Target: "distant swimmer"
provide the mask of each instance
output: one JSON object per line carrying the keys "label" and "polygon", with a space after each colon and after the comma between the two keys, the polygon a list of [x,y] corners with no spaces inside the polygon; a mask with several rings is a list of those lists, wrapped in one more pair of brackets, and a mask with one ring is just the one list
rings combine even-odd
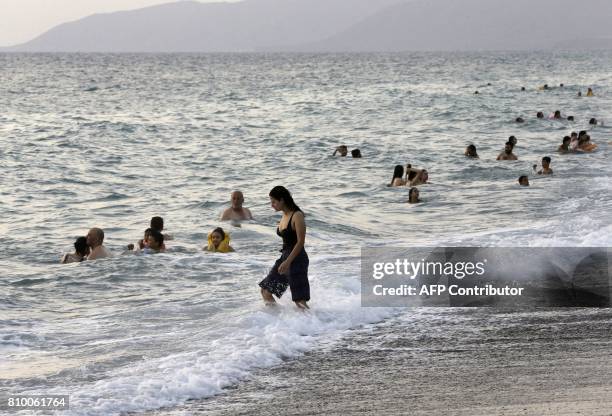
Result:
{"label": "distant swimmer", "polygon": [[543,111],[542,113],[541,111],[536,113],[538,114],[536,115],[538,119],[543,119],[544,117]]}
{"label": "distant swimmer", "polygon": [[565,136],[561,145],[559,146],[558,151],[560,153],[568,153],[572,152],[572,149],[570,147],[571,140],[572,140],[570,136]]}
{"label": "distant swimmer", "polygon": [[548,84],[545,84],[537,89],[541,90],[549,90],[549,88]]}
{"label": "distant swimmer", "polygon": [[471,158],[479,158],[476,147],[474,144],[471,144],[467,146],[464,155]]}
{"label": "distant swimmer", "polygon": [[585,134],[579,139],[578,146],[578,150],[586,152],[591,152],[598,148],[597,144],[592,143],[589,135]]}
{"label": "distant swimmer", "polygon": [[556,110],[554,113],[549,116],[549,119],[555,119],[557,120],[562,118],[561,113],[559,110]]}
{"label": "distant swimmer", "polygon": [[594,125],[595,127],[598,123],[597,119],[595,118],[591,118],[589,121],[589,125]]}
{"label": "distant swimmer", "polygon": [[348,147],[345,145],[341,145],[337,147],[336,148],[332,156],[334,156],[338,153],[341,157],[346,157],[348,153]]}
{"label": "distant swimmer", "polygon": [[87,237],[78,237],[74,243],[75,253],[67,253],[62,257],[61,262],[63,264],[78,262],[85,260],[90,253],[90,249],[87,243]]}
{"label": "distant swimmer", "polygon": [[392,187],[405,186],[406,184],[406,180],[404,180],[404,167],[401,165],[396,165],[394,169],[392,180],[391,183],[387,186]]}
{"label": "distant swimmer", "polygon": [[230,238],[229,234],[225,232],[222,228],[218,227],[211,232],[208,236],[208,244],[204,248],[205,251],[214,252],[227,253],[236,251],[230,246]]}
{"label": "distant swimmer", "polygon": [[355,158],[362,158],[362,153],[361,155],[360,149],[353,149],[351,152],[352,157]]}
{"label": "distant swimmer", "polygon": [[283,215],[279,222],[276,232],[283,239],[283,245],[280,258],[275,263],[266,278],[259,283],[264,301],[267,305],[275,304],[274,296],[280,298],[289,286],[292,299],[298,308],[309,309],[307,302],[310,298],[310,291],[308,275],[309,258],[304,248],[306,235],[306,228],[304,214],[294,201],[289,191],[281,186],[276,186],[270,191],[269,195],[272,208],[276,211],[282,211]]}
{"label": "distant swimmer", "polygon": [[409,191],[409,198],[408,202],[412,204],[415,203],[420,203],[421,201],[419,198],[419,192],[418,188],[414,187],[412,187]]}
{"label": "distant swimmer", "polygon": [[513,154],[513,145],[509,140],[505,145],[504,151],[503,151],[498,155],[497,159],[498,161],[503,160],[518,160],[517,156]]}
{"label": "distant swimmer", "polygon": [[412,187],[418,186],[424,184],[426,184],[428,180],[428,174],[427,170],[423,169],[418,171],[415,177],[411,180],[410,179],[409,185]]}
{"label": "distant swimmer", "polygon": [[518,123],[523,123],[525,120],[521,117],[517,117],[515,121]]}
{"label": "distant swimmer", "polygon": [[[151,218],[150,223],[150,228],[158,231],[163,234],[164,226],[164,219],[159,216],[155,216]],[[165,241],[174,240],[173,236],[168,234],[164,234],[164,239]]]}
{"label": "distant swimmer", "polygon": [[592,97],[594,96],[594,92],[593,92],[592,88],[589,87],[587,91],[587,92],[586,96],[588,97]]}
{"label": "distant swimmer", "polygon": [[[148,243],[149,237],[152,231],[152,228],[147,228],[144,232],[143,239],[139,240],[138,243],[138,249],[141,250],[146,249],[144,248],[148,247]],[[134,250],[134,244],[129,244],[127,248],[129,249],[127,250]]]}
{"label": "distant swimmer", "polygon": [[510,142],[511,143],[513,148],[515,147],[518,141],[516,137],[516,136],[513,135],[509,137],[508,142]]}
{"label": "distant swimmer", "polygon": [[523,87],[521,87],[521,91],[526,91],[526,89],[523,85]]}
{"label": "distant swimmer", "polygon": [[243,193],[238,190],[231,193],[231,207],[226,209],[221,216],[221,221],[233,221],[252,220],[253,217],[249,209],[243,207],[244,199]]}
{"label": "distant swimmer", "polygon": [[549,157],[543,157],[542,160],[542,169],[536,173],[540,175],[549,175],[553,174],[553,170],[550,167],[551,162],[551,158]]}
{"label": "distant swimmer", "polygon": [[574,116],[568,116],[567,119],[567,121],[572,121],[572,123],[575,119]]}
{"label": "distant swimmer", "polygon": [[528,178],[526,175],[523,175],[518,178],[518,182],[520,186],[530,186]]}
{"label": "distant swimmer", "polygon": [[104,237],[104,233],[102,229],[98,228],[93,228],[89,230],[86,238],[87,244],[90,248],[90,253],[87,258],[87,260],[93,260],[111,257],[112,255],[108,249],[103,245]]}
{"label": "distant swimmer", "polygon": [[147,245],[142,251],[143,254],[154,254],[159,253],[165,251],[164,244],[164,235],[159,231],[151,228],[147,241]]}
{"label": "distant swimmer", "polygon": [[562,83],[558,86],[561,88],[565,87],[564,86],[564,84]]}
{"label": "distant swimmer", "polygon": [[475,95],[481,94],[478,92],[480,91],[475,91],[474,94]]}
{"label": "distant swimmer", "polygon": [[577,94],[578,97],[582,97],[582,93],[580,90]]}

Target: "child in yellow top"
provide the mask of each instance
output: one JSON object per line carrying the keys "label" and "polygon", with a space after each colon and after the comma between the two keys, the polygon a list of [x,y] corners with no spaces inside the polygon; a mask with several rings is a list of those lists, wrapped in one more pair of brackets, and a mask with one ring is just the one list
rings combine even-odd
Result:
{"label": "child in yellow top", "polygon": [[204,249],[205,251],[214,252],[227,253],[236,251],[230,246],[230,236],[220,227],[213,230],[208,236],[208,245]]}

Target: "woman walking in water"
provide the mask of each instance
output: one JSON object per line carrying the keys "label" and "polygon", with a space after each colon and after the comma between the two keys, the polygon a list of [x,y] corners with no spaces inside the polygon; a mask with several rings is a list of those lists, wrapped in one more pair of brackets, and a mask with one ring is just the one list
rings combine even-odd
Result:
{"label": "woman walking in water", "polygon": [[277,227],[277,233],[283,240],[282,254],[277,260],[266,278],[259,283],[264,301],[268,306],[275,303],[274,295],[280,298],[289,286],[291,291],[292,299],[300,309],[310,309],[306,302],[310,300],[310,291],[308,277],[309,258],[304,248],[306,229],[304,215],[300,208],[296,205],[289,191],[282,186],[276,186],[269,193],[271,207],[276,211],[282,211],[283,215]]}

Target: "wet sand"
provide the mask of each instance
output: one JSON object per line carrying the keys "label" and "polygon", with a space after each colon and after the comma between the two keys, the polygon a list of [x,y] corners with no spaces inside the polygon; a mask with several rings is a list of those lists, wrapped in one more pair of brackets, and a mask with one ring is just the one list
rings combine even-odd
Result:
{"label": "wet sand", "polygon": [[485,308],[426,308],[410,311],[385,323],[352,331],[338,343],[324,347],[271,369],[261,369],[250,379],[216,397],[190,402],[183,406],[146,413],[150,415],[363,415],[378,414],[401,415],[612,415],[612,309],[564,309],[515,312],[492,311]]}

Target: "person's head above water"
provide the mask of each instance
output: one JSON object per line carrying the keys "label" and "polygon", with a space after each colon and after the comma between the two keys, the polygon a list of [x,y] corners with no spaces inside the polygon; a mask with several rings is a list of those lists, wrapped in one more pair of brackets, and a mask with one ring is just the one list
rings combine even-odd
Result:
{"label": "person's head above water", "polygon": [[567,119],[569,121],[573,121],[575,120],[574,116],[568,116]]}
{"label": "person's head above water", "polygon": [[151,229],[147,239],[147,244],[149,249],[156,251],[160,251],[164,243],[164,238],[163,234],[159,231],[155,229]]}
{"label": "person's head above water", "polygon": [[90,249],[87,243],[87,237],[82,236],[77,238],[74,244],[75,252],[82,257],[86,257],[90,253]]}
{"label": "person's head above water", "polygon": [[412,187],[409,191],[409,203],[417,203],[421,202],[419,198],[419,192],[418,188],[414,187]]}
{"label": "person's head above water", "polygon": [[102,229],[94,227],[90,229],[87,235],[86,240],[88,246],[93,249],[103,244],[104,237],[104,233]]}
{"label": "person's head above water", "polygon": [[537,118],[539,119],[543,119],[544,117],[544,116],[543,112],[539,111],[538,113],[537,111]]}
{"label": "person's head above water", "polygon": [[465,152],[465,156],[477,158],[478,156],[476,146],[473,144],[471,144],[467,146]]}
{"label": "person's head above water", "polygon": [[270,191],[269,195],[271,203],[272,208],[276,211],[290,212],[293,211],[302,211],[299,207],[294,201],[291,194],[285,187],[281,186],[276,186]]}
{"label": "person's head above water", "polygon": [[588,133],[584,130],[580,131],[578,134],[578,138],[581,138],[587,134]]}
{"label": "person's head above water", "polygon": [[505,144],[504,152],[509,155],[512,153],[514,145],[509,141]]}
{"label": "person's head above water", "polygon": [[402,179],[401,178],[404,176],[404,167],[401,165],[396,165],[394,169],[393,176],[391,181],[391,185],[393,185],[394,180],[398,178]]}
{"label": "person's head above water", "polygon": [[150,224],[150,228],[157,231],[162,232],[164,228],[164,222],[163,218],[158,216],[155,216],[151,218]]}
{"label": "person's head above water", "polygon": [[242,206],[244,202],[244,197],[242,192],[238,190],[235,191],[231,193],[231,206],[234,210],[238,210],[242,209]]}
{"label": "person's head above water", "polygon": [[551,158],[547,156],[542,158],[542,167],[546,169],[547,168],[549,167],[551,162]]}
{"label": "person's head above water", "polygon": [[593,118],[592,117],[589,121],[589,125],[597,125],[598,123],[597,124],[597,119]]}
{"label": "person's head above water", "polygon": [[570,136],[565,136],[563,139],[563,145],[565,146],[570,144],[571,140],[572,140]]}
{"label": "person's head above water", "polygon": [[352,157],[355,158],[361,158],[362,156],[360,150],[361,149],[353,149],[351,152]]}
{"label": "person's head above water", "polygon": [[515,121],[518,123],[523,123],[524,121],[525,120],[521,117],[517,117]]}
{"label": "person's head above water", "polygon": [[523,87],[521,87],[521,91],[526,91],[526,89],[523,85]]}
{"label": "person's head above water", "polygon": [[513,147],[516,146],[517,142],[517,138],[513,135],[509,137],[508,142],[512,144]]}
{"label": "person's head above water", "polygon": [[211,240],[213,244],[216,248],[218,248],[221,242],[226,239],[226,234],[224,230],[222,228],[218,227],[219,228],[214,229],[211,234]]}
{"label": "person's head above water", "polygon": [[529,186],[529,184],[528,177],[525,175],[523,175],[518,178],[518,183],[522,186]]}
{"label": "person's head above water", "polygon": [[561,118],[561,114],[560,110],[556,110],[554,113],[553,117],[556,119],[560,119]]}

